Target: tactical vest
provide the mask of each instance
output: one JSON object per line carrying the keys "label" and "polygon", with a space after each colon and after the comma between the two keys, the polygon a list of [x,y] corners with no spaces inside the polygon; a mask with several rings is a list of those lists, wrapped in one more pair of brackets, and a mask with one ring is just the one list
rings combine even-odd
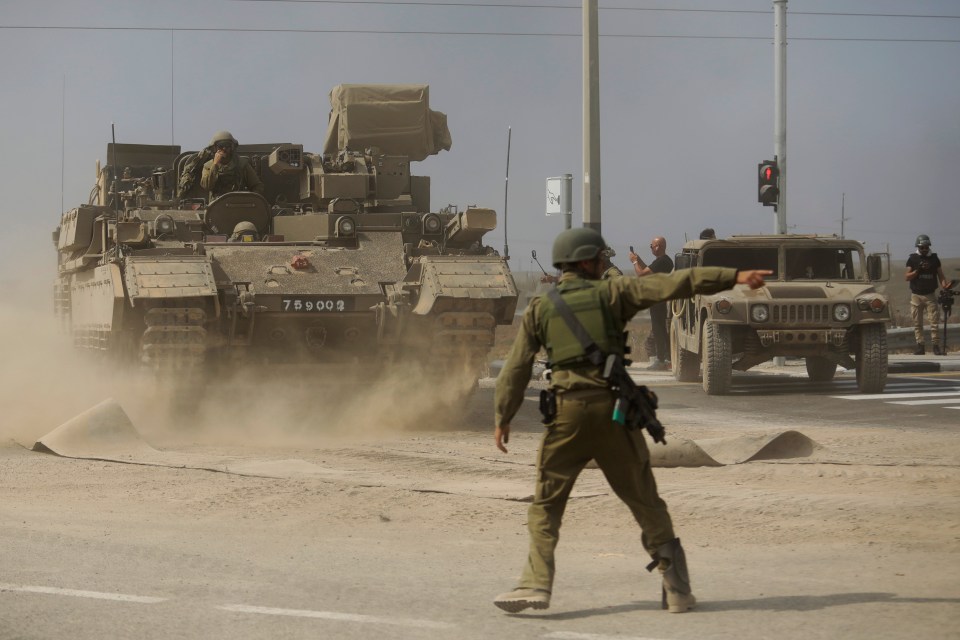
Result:
{"label": "tactical vest", "polygon": [[219,174],[216,183],[211,191],[212,197],[235,191],[242,191],[247,189],[243,168],[249,161],[245,158],[237,156],[225,165],[221,166]]}
{"label": "tactical vest", "polygon": [[918,253],[911,256],[912,261],[919,275],[910,283],[911,292],[920,295],[928,295],[935,292],[939,285],[937,268],[933,265],[939,261],[936,253],[928,252],[927,256],[923,256]]}
{"label": "tactical vest", "polygon": [[[610,309],[609,302],[601,292],[601,287],[587,280],[578,279],[559,283],[557,289],[602,353],[623,355],[623,325],[614,318]],[[552,302],[545,295],[540,297],[538,330],[540,340],[547,350],[549,360],[554,370],[571,369],[588,364],[585,350],[570,330]]]}

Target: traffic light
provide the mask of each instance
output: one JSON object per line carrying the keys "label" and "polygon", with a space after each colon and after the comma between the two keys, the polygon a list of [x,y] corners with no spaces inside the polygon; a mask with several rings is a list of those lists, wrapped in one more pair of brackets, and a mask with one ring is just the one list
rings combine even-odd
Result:
{"label": "traffic light", "polygon": [[758,201],[765,206],[777,206],[779,198],[779,169],[776,160],[765,160],[758,165]]}

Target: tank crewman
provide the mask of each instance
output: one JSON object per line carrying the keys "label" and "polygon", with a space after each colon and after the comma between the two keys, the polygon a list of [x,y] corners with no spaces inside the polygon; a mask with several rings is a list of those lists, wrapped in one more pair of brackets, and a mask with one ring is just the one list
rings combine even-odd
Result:
{"label": "tank crewman", "polygon": [[[612,420],[615,398],[599,366],[590,365],[583,348],[547,294],[533,299],[523,315],[521,327],[497,381],[495,393],[495,445],[505,453],[511,430],[510,422],[522,404],[534,361],[542,346],[546,348],[552,367],[551,389],[556,392],[556,416],[547,424],[537,459],[537,476],[534,499],[528,510],[529,554],[517,588],[494,598],[495,606],[512,613],[528,608],[545,609],[549,606],[555,571],[554,555],[566,503],[579,473],[591,459],[597,462],[617,496],[624,501],[641,527],[641,542],[662,573],[663,607],[672,612],[683,612],[694,606],[684,552],[676,535],[665,503],[658,494],[643,429],[627,429]],[[623,333],[625,324],[640,310],[661,301],[723,291],[739,284],[759,289],[770,271],[745,271],[716,267],[705,267],[643,277],[621,277],[602,280],[605,243],[599,232],[584,228],[563,231],[553,245],[553,265],[563,270],[556,289],[603,354],[624,354]]]}
{"label": "tank crewman", "polygon": [[214,134],[209,146],[214,148],[213,158],[204,164],[200,181],[201,187],[208,191],[210,200],[229,192],[236,191],[252,191],[262,194],[265,187],[248,160],[235,154],[238,143],[229,131],[221,131]]}
{"label": "tank crewman", "polygon": [[700,232],[699,239],[703,240],[707,240],[716,239],[716,234],[714,228],[705,228]]}
{"label": "tank crewman", "polygon": [[259,235],[256,227],[252,222],[246,221],[242,221],[236,225],[231,236],[229,238],[229,242],[257,242],[259,239]]}
{"label": "tank crewman", "polygon": [[923,329],[924,322],[923,317],[925,308],[931,324],[931,337],[934,355],[944,355],[940,345],[940,336],[937,328],[940,318],[939,307],[936,294],[938,284],[945,289],[950,288],[951,284],[946,278],[942,269],[942,265],[936,253],[930,253],[930,237],[923,233],[916,238],[915,246],[918,250],[907,258],[905,278],[909,283],[911,294],[911,308],[916,344],[914,355],[925,355],[925,343]]}

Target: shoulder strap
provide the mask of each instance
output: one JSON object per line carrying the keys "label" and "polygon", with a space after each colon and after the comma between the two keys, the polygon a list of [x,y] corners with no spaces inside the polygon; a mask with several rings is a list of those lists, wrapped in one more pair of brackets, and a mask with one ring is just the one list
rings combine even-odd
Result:
{"label": "shoulder strap", "polygon": [[557,311],[573,334],[581,344],[591,364],[598,366],[604,362],[605,357],[589,334],[577,318],[569,306],[563,299],[559,292],[556,288],[551,288],[546,295],[554,304]]}

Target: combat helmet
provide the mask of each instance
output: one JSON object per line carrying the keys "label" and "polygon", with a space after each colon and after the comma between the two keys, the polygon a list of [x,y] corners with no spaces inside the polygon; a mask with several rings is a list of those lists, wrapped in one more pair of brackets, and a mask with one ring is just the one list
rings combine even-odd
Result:
{"label": "combat helmet", "polygon": [[608,245],[598,231],[588,228],[567,229],[556,237],[552,251],[552,262],[554,267],[559,268],[566,263],[574,263],[584,260],[592,260],[602,251],[606,249]]}
{"label": "combat helmet", "polygon": [[258,235],[257,227],[252,222],[246,221],[240,221],[234,228],[233,233],[230,238],[230,241],[240,241],[243,236],[251,236],[255,242]]}
{"label": "combat helmet", "polygon": [[915,246],[919,247],[922,246],[930,246],[931,242],[929,236],[925,234],[919,234],[916,239]]}
{"label": "combat helmet", "polygon": [[223,130],[214,134],[210,142],[209,146],[214,147],[219,143],[224,142],[230,142],[235,148],[238,144],[238,142],[229,131]]}

